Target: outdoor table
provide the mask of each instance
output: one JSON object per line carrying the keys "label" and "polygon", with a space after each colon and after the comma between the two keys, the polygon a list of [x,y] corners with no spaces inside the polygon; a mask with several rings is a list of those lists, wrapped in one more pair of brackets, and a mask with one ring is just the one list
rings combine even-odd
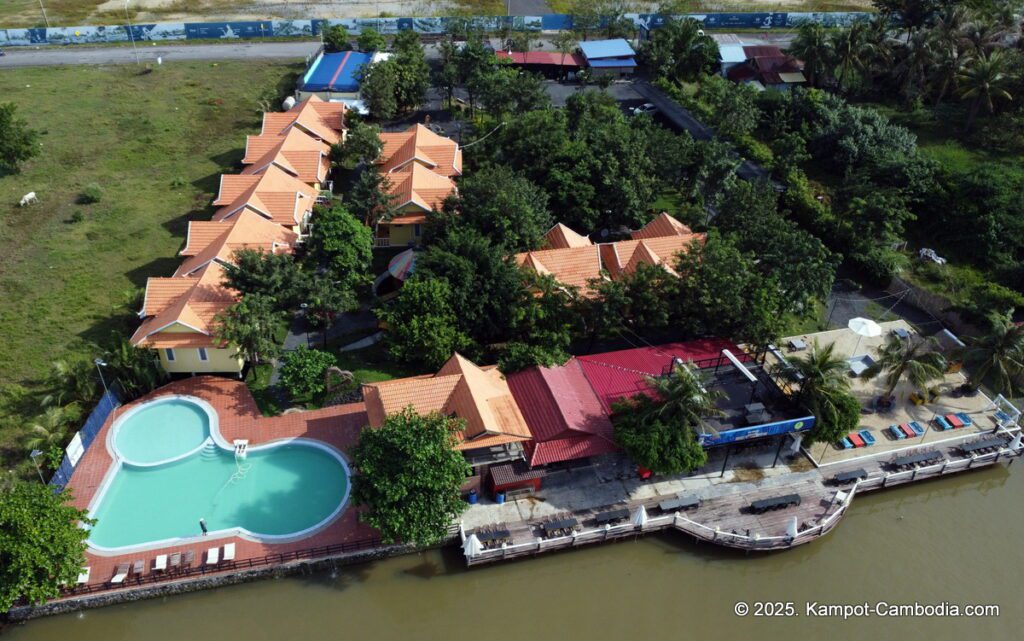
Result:
{"label": "outdoor table", "polygon": [[573,528],[578,524],[578,520],[573,517],[569,517],[545,523],[542,523],[541,526],[545,533],[550,535],[551,533],[566,529]]}
{"label": "outdoor table", "polygon": [[860,479],[866,478],[868,474],[866,470],[862,468],[858,468],[858,469],[842,472],[834,476],[834,481],[838,483],[845,483]]}
{"label": "outdoor table", "polygon": [[757,413],[764,412],[765,408],[764,404],[758,402],[745,405],[745,409],[748,414],[753,414]]}
{"label": "outdoor table", "polygon": [[790,494],[772,498],[753,501],[750,506],[751,511],[756,512],[761,512],[791,505],[799,505],[801,501],[799,494]]}
{"label": "outdoor table", "polygon": [[499,530],[480,532],[476,532],[477,536],[481,543],[486,543],[497,540],[506,539],[510,537],[510,532],[506,529],[499,529]]}
{"label": "outdoor table", "polygon": [[596,514],[596,522],[599,524],[604,524],[628,518],[629,514],[629,510],[625,508],[612,510]]}
{"label": "outdoor table", "polygon": [[937,451],[927,451],[898,457],[893,460],[892,464],[898,467],[910,466],[918,463],[929,462],[934,460],[943,458],[942,454]]}
{"label": "outdoor table", "polygon": [[902,328],[895,328],[891,331],[899,338],[905,340],[910,337],[910,333],[906,329]]}
{"label": "outdoor table", "polygon": [[791,350],[796,351],[801,351],[807,348],[806,342],[803,339],[797,338],[789,341],[789,346]]}
{"label": "outdoor table", "polygon": [[961,446],[961,449],[966,453],[970,453],[994,447],[1001,447],[1005,444],[1005,440],[998,437],[997,437],[966,444]]}
{"label": "outdoor table", "polygon": [[678,510],[685,510],[700,506],[700,498],[693,496],[678,496],[674,499],[671,499],[659,502],[659,509],[663,512],[670,512]]}

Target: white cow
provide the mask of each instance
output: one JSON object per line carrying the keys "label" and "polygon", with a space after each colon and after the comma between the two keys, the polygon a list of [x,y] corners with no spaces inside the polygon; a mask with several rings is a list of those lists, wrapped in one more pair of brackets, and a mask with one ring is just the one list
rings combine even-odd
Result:
{"label": "white cow", "polygon": [[35,192],[33,191],[23,196],[20,202],[20,206],[24,207],[38,202],[38,200]]}

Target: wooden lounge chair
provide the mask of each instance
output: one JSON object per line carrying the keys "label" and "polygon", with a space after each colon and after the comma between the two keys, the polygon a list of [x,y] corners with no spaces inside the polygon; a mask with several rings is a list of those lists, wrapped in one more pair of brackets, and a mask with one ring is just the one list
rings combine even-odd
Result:
{"label": "wooden lounge chair", "polygon": [[956,414],[945,414],[945,419],[956,429],[964,427],[964,423],[959,419]]}
{"label": "wooden lounge chair", "polygon": [[134,561],[132,571],[136,576],[141,576],[144,572],[145,565],[145,561],[141,559]]}
{"label": "wooden lounge chair", "polygon": [[226,562],[230,561],[234,561],[235,557],[236,548],[236,544],[232,542],[224,545],[223,555],[222,560]]}
{"label": "wooden lounge chair", "polygon": [[209,566],[218,564],[220,560],[220,549],[221,548],[217,547],[207,549],[206,558],[206,565]]}
{"label": "wooden lounge chair", "polygon": [[961,421],[965,426],[969,426],[973,425],[973,421],[967,413],[959,412],[955,414]]}
{"label": "wooden lounge chair", "polygon": [[91,567],[87,566],[83,568],[78,576],[76,583],[78,585],[83,585],[88,583],[90,578],[91,572]]}
{"label": "wooden lounge chair", "polygon": [[130,571],[130,564],[126,562],[117,565],[114,575],[109,582],[113,585],[123,584]]}
{"label": "wooden lounge chair", "polygon": [[168,555],[164,554],[160,554],[154,559],[152,571],[157,572],[163,572],[167,570],[168,562]]}
{"label": "wooden lounge chair", "polygon": [[187,550],[184,554],[182,566],[186,568],[191,567],[195,559],[195,554],[193,550]]}
{"label": "wooden lounge chair", "polygon": [[175,552],[170,555],[169,560],[169,572],[175,572],[179,570],[181,566],[182,556],[181,552]]}

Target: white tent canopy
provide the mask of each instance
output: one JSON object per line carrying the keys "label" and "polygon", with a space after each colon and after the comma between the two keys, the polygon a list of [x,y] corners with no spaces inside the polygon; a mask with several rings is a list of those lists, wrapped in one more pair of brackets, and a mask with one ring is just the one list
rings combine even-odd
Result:
{"label": "white tent canopy", "polygon": [[648,520],[648,515],[646,510],[644,506],[640,505],[637,509],[633,516],[632,523],[636,526],[643,528],[646,524]]}
{"label": "white tent canopy", "polygon": [[463,545],[463,549],[465,557],[475,557],[483,551],[483,546],[475,533],[467,537]]}

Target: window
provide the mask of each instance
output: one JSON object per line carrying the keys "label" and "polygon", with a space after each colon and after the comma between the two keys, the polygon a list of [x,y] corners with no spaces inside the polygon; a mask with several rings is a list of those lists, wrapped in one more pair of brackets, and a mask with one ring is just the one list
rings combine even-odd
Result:
{"label": "window", "polygon": [[173,348],[165,348],[165,356],[167,361],[171,362],[175,361],[175,354]]}
{"label": "window", "polygon": [[198,348],[198,350],[199,360],[205,362],[209,360],[206,348]]}
{"label": "window", "polygon": [[414,227],[414,235],[418,238],[421,234],[421,225],[419,224],[415,224]]}

